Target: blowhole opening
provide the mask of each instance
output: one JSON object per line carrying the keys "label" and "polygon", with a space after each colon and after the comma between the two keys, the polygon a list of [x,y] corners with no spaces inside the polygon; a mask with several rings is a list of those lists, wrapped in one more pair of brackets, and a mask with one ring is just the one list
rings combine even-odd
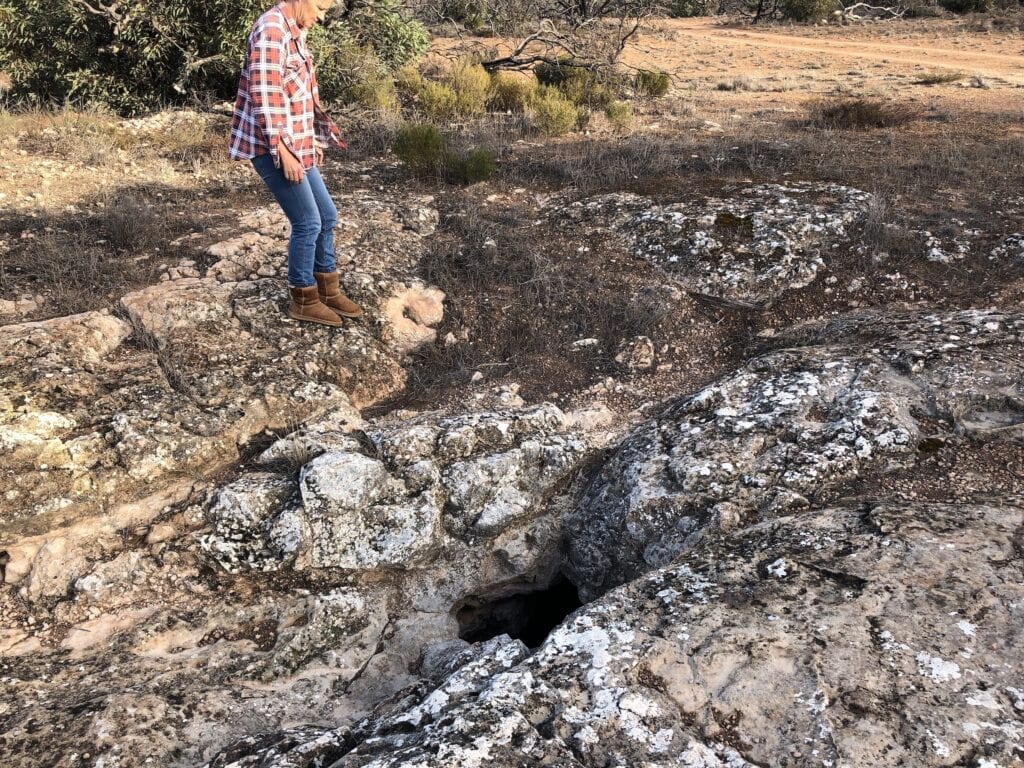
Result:
{"label": "blowhole opening", "polygon": [[553,629],[559,625],[570,613],[582,606],[576,587],[562,575],[542,590],[527,592],[490,599],[486,596],[471,596],[453,610],[460,627],[459,638],[472,643],[484,641],[503,634],[520,640],[531,649],[539,646]]}

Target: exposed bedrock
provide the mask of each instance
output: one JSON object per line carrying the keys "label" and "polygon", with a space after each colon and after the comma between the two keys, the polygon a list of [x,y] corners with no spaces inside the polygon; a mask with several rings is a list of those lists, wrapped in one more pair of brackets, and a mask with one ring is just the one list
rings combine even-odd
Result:
{"label": "exposed bedrock", "polygon": [[354,727],[290,732],[242,743],[211,764],[218,768],[287,767],[382,768],[501,766],[606,766],[687,767],[798,766],[1015,765],[1024,753],[1024,710],[1016,645],[1024,601],[1020,540],[1024,515],[1016,505],[863,504],[779,517],[735,531],[716,530],[672,563],[607,594],[574,614],[529,658],[514,641],[477,646],[477,655],[441,683],[409,688]]}
{"label": "exposed bedrock", "polygon": [[818,505],[816,501],[855,477],[909,469],[923,450],[967,437],[978,440],[1019,440],[1024,431],[1024,316],[990,311],[969,311],[952,313],[855,314],[824,324],[794,329],[773,340],[775,348],[697,392],[680,399],[628,436],[596,475],[568,517],[569,571],[586,598],[667,563],[711,528],[734,529]]}
{"label": "exposed bedrock", "polygon": [[[375,318],[329,331],[282,318],[284,221],[270,210],[245,216],[245,231],[104,312],[0,327],[0,685],[0,763],[18,768],[47,764],[104,768],[520,767],[958,766],[1009,768],[1024,759],[1024,696],[1018,638],[1024,625],[1024,315],[989,310],[860,312],[778,331],[729,373],[663,402],[668,379],[658,335],[632,336],[599,352],[610,378],[581,392],[562,392],[571,406],[524,402],[516,382],[477,383],[433,411],[359,411],[401,390],[409,351],[434,338],[446,297],[415,278],[437,214],[427,200],[398,191],[358,190],[345,194],[336,242],[347,291]],[[602,230],[660,266],[656,289],[685,303],[679,288],[761,307],[813,280],[832,253],[859,246],[852,231],[868,200],[864,193],[834,185],[743,185],[718,198],[660,206],[637,196],[611,195],[552,211],[569,229]]]}
{"label": "exposed bedrock", "polygon": [[[333,331],[284,320],[285,286],[275,275],[282,265],[287,227],[281,214],[259,211],[242,218],[254,231],[209,248],[220,260],[201,277],[178,277],[122,296],[115,315],[105,310],[48,320],[0,326],[0,487],[4,513],[0,518],[0,549],[8,557],[2,580],[22,586],[29,601],[60,599],[93,558],[110,556],[121,548],[119,531],[149,525],[170,506],[188,499],[207,477],[239,462],[251,440],[265,430],[290,431],[301,423],[330,415],[334,423],[352,428],[362,423],[358,408],[390,396],[404,386],[403,356],[434,334],[429,325],[441,322],[444,296],[409,277],[437,214],[425,201],[382,201],[353,194],[346,200],[361,216],[339,223],[338,253],[345,266],[346,289],[380,319],[379,327],[355,322]],[[400,308],[415,300],[416,318],[401,317]],[[386,248],[386,256],[365,253],[372,247]],[[396,329],[384,307],[402,320]]]}
{"label": "exposed bedrock", "polygon": [[660,267],[666,274],[693,292],[750,305],[770,305],[785,292],[811,284],[834,251],[856,246],[854,227],[864,216],[871,194],[836,184],[797,182],[789,184],[741,185],[727,195],[662,204],[632,193],[613,193],[570,203],[559,197],[548,204],[550,215],[567,223],[616,235],[638,256]]}

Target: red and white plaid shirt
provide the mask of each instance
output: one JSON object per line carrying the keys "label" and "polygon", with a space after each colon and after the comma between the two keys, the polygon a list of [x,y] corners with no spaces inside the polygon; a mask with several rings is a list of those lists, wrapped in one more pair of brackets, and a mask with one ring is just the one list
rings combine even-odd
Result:
{"label": "red and white plaid shirt", "polygon": [[276,166],[280,167],[279,144],[283,142],[307,170],[316,164],[316,141],[325,146],[346,147],[337,127],[320,107],[317,81],[311,56],[306,46],[305,33],[298,27],[288,4],[282,2],[258,18],[249,37],[247,59],[241,74],[232,123],[229,155],[235,159],[249,159],[270,152]]}

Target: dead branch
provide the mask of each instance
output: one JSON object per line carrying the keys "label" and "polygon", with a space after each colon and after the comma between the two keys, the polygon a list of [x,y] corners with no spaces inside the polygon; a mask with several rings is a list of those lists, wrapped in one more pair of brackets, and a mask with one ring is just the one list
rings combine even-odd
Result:
{"label": "dead branch", "polygon": [[869,18],[902,18],[907,10],[902,5],[893,6],[876,6],[863,2],[858,2],[852,5],[842,7],[838,12],[841,18],[851,20],[861,20]]}

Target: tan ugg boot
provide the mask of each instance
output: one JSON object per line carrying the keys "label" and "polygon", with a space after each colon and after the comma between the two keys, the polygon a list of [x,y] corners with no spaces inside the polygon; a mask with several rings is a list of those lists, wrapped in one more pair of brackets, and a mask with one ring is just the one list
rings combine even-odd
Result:
{"label": "tan ugg boot", "polygon": [[363,315],[363,310],[346,296],[339,288],[339,276],[336,271],[332,273],[325,273],[313,272],[316,281],[320,300],[326,305],[343,317],[356,318]]}
{"label": "tan ugg boot", "polygon": [[289,287],[291,299],[288,309],[288,314],[291,318],[302,321],[313,322],[335,327],[342,325],[342,321],[334,311],[320,301],[317,286],[310,286],[306,287]]}

